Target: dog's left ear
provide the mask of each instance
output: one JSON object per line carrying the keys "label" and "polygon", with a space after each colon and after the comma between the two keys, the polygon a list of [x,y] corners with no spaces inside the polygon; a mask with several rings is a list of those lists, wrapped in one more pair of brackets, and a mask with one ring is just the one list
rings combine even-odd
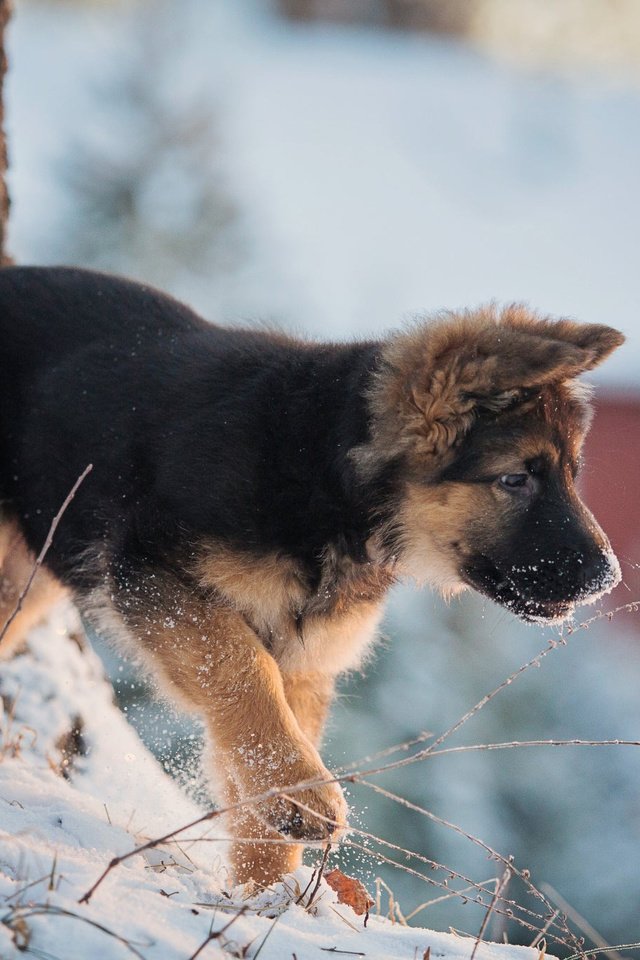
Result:
{"label": "dog's left ear", "polygon": [[579,368],[577,374],[593,369],[604,361],[611,353],[625,342],[625,336],[619,331],[606,325],[596,324],[583,324],[567,319],[558,320],[538,319],[534,317],[525,309],[518,306],[505,309],[502,318],[503,324],[513,330],[519,330],[530,335],[543,338],[553,342],[563,342],[579,349],[583,353],[575,355]]}
{"label": "dog's left ear", "polygon": [[617,330],[601,325],[585,325],[566,320],[555,321],[539,319],[524,308],[515,305],[499,313],[491,307],[472,312],[446,315],[434,324],[421,326],[388,342],[382,356],[382,366],[370,398],[373,415],[372,430],[375,445],[386,458],[407,453],[425,466],[428,460],[441,460],[471,427],[481,409],[498,412],[516,404],[523,391],[549,383],[570,380],[600,364],[625,338]]}

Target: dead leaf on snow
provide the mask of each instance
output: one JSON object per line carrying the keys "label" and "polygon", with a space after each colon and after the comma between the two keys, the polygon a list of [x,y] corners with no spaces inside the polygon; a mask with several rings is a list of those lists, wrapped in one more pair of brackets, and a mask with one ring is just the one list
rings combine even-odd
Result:
{"label": "dead leaf on snow", "polygon": [[357,915],[366,914],[373,905],[374,901],[362,883],[358,880],[347,876],[338,869],[334,869],[324,874],[325,879],[329,885],[338,895],[338,902],[350,906]]}

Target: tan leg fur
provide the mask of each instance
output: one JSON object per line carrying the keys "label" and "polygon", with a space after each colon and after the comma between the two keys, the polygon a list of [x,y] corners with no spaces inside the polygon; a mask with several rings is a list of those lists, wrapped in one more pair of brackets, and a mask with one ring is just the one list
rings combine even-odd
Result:
{"label": "tan leg fur", "polygon": [[[206,597],[173,583],[170,588],[154,582],[151,590],[121,596],[118,608],[128,630],[139,643],[168,693],[203,716],[215,748],[214,760],[227,803],[258,795],[274,787],[285,787],[308,781],[332,779],[308,735],[318,737],[330,698],[331,680],[297,674],[284,679],[277,664],[240,614],[228,608],[214,606]],[[232,833],[239,837],[278,839],[284,834],[295,840],[327,840],[333,831],[326,823],[286,800],[275,798],[257,804],[248,812],[240,812],[231,818]],[[233,844],[231,858],[237,881],[252,879],[265,884],[275,880],[299,864],[301,853],[298,844]],[[292,795],[303,804],[341,826],[346,822],[346,805],[338,784],[328,782],[308,787]],[[292,703],[286,699],[285,684]]]}
{"label": "tan leg fur", "polygon": [[[234,816],[233,829],[235,836],[244,838],[269,839],[271,843],[234,843],[231,853],[232,864],[236,878],[241,882],[251,879],[266,885],[297,868],[302,860],[303,846],[289,841],[283,842],[281,835],[275,831],[266,829],[263,822],[248,808]],[[334,682],[332,678],[317,672],[282,674],[285,695],[302,731],[314,746],[318,746],[333,694]],[[240,798],[231,783],[227,796],[230,803]]]}

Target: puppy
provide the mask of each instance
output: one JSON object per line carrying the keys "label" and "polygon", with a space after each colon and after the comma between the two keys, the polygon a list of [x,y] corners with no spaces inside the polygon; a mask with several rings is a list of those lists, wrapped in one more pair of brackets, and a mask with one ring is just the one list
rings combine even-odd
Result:
{"label": "puppy", "polygon": [[271,882],[300,863],[301,845],[262,842],[286,836],[304,843],[338,834],[346,822],[346,803],[316,750],[338,675],[356,666],[374,640],[387,588],[399,577],[411,577],[451,594],[470,586],[529,621],[551,621],[569,617],[576,604],[593,600],[616,585],[621,575],[608,540],[574,489],[590,414],[587,390],[575,380],[623,343],[623,335],[606,326],[540,319],[520,306],[445,314],[382,340],[343,344],[304,342],[280,333],[214,326],[155,289],[106,275],[64,268],[4,268],[0,273],[1,372],[0,385],[0,556],[4,577],[0,623],[5,622],[52,520],[87,463],[94,467],[65,513],[21,615],[7,631],[6,643],[15,642],[63,590],[69,590],[85,617],[143,660],[169,696],[204,718],[224,804],[304,781],[303,791],[240,808],[232,817],[232,865],[237,881]]}

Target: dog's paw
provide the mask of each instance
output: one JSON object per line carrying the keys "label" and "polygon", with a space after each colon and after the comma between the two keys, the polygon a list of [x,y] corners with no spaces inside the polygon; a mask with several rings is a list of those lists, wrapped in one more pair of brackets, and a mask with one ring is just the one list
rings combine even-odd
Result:
{"label": "dog's paw", "polygon": [[[348,808],[340,786],[335,783],[323,783],[272,799],[259,806],[259,814],[265,822],[283,836],[304,842],[337,839],[347,825]],[[323,778],[329,779],[331,775],[326,769],[322,774]]]}

